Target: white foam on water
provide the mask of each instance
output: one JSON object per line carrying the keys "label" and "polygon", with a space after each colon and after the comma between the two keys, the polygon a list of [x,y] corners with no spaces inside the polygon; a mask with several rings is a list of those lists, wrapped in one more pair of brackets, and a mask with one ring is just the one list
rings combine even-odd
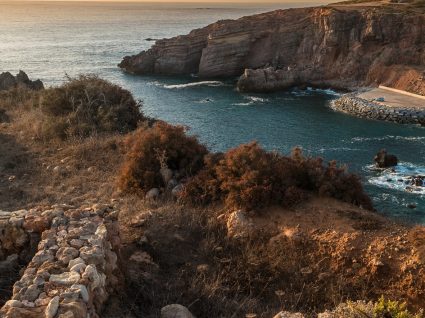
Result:
{"label": "white foam on water", "polygon": [[199,82],[194,82],[182,84],[166,85],[162,85],[164,88],[169,89],[182,89],[195,87],[202,86],[208,86],[213,87],[226,86],[226,84],[220,81],[201,81]]}
{"label": "white foam on water", "polygon": [[399,136],[385,135],[387,136],[375,137],[355,137],[351,139],[351,143],[357,142],[374,141],[394,140],[403,141],[425,141],[425,137],[419,136]]}
{"label": "white foam on water", "polygon": [[307,87],[306,91],[312,92],[319,93],[332,96],[341,96],[341,94],[331,89],[321,89],[317,88]]}
{"label": "white foam on water", "polygon": [[255,104],[261,104],[269,102],[269,99],[261,97],[255,96],[243,95],[244,99],[248,101],[246,102],[234,103],[231,105],[238,106],[249,106]]}
{"label": "white foam on water", "polygon": [[331,147],[327,148],[321,148],[316,152],[323,153],[324,153],[328,151],[360,151],[362,150],[357,148],[341,147]]}
{"label": "white foam on water", "polygon": [[248,99],[254,103],[264,103],[269,102],[269,99],[265,98],[258,97],[254,96],[246,96],[247,100]]}
{"label": "white foam on water", "polygon": [[399,163],[399,165],[395,167],[383,170],[381,169],[377,169],[374,165],[370,165],[365,168],[370,171],[375,171],[378,175],[371,177],[368,181],[369,183],[379,187],[401,191],[419,195],[425,195],[425,184],[422,186],[416,186],[412,184],[412,177],[417,176],[425,176],[425,166],[419,166],[409,163],[402,162],[404,163]]}

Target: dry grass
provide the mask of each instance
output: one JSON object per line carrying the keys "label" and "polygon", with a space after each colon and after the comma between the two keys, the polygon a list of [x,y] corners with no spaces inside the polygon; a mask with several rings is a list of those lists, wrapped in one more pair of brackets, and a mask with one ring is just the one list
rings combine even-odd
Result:
{"label": "dry grass", "polygon": [[[398,299],[406,299],[410,308],[424,307],[425,277],[423,242],[425,235],[422,227],[411,231],[399,225],[394,225],[372,213],[331,199],[306,200],[297,198],[299,194],[292,184],[285,184],[285,191],[290,192],[296,205],[290,204],[291,208],[267,207],[264,213],[254,217],[255,231],[245,240],[228,239],[226,225],[227,208],[222,205],[221,177],[228,183],[224,189],[243,191],[259,180],[251,170],[268,171],[264,176],[274,177],[268,167],[269,161],[279,163],[279,156],[265,152],[252,145],[223,155],[215,154],[206,156],[204,167],[197,175],[198,180],[204,179],[200,199],[214,203],[204,207],[192,208],[168,201],[144,202],[138,195],[117,195],[115,179],[128,152],[124,136],[118,133],[93,134],[86,138],[70,138],[66,140],[29,138],[31,129],[27,124],[35,111],[30,99],[21,94],[15,101],[4,99],[1,106],[10,118],[10,123],[0,123],[0,209],[11,210],[45,204],[68,203],[76,205],[113,202],[119,212],[121,244],[119,259],[126,278],[123,292],[110,299],[102,317],[158,317],[161,306],[173,303],[180,303],[187,306],[198,317],[242,317],[252,312],[261,317],[271,317],[282,309],[306,312],[310,316],[326,308],[332,308],[347,299],[377,299],[382,294]],[[136,131],[132,136],[147,147],[136,148],[135,156],[146,155],[154,161],[154,172],[158,174],[158,152],[152,151],[160,146],[167,150],[168,166],[183,173],[186,178],[199,170],[200,159],[193,161],[193,154],[205,154],[205,148],[185,135],[182,129],[164,125],[162,128]],[[300,157],[296,152],[290,160],[297,162],[296,176],[302,177],[296,187],[301,189],[315,186],[317,180],[324,188],[316,193],[326,196],[334,191],[350,195],[337,198],[351,202],[352,196],[339,183],[346,183],[346,172],[333,166],[325,166],[312,159]],[[136,252],[144,252],[152,257],[152,263],[138,262],[130,257]],[[383,266],[374,266],[377,257],[383,262]],[[320,172],[311,178],[311,167]],[[150,137],[140,141],[137,136],[146,136]],[[361,267],[354,267],[354,259]],[[285,171],[281,176],[289,177]]]}
{"label": "dry grass", "polygon": [[[125,317],[158,317],[161,307],[171,303],[179,303],[188,307],[196,317],[244,317],[249,313],[255,313],[259,317],[271,317],[281,310],[300,311],[310,317],[323,310],[332,308],[347,300],[366,299],[376,301],[382,294],[391,299],[406,299],[413,310],[424,305],[421,294],[425,289],[424,264],[416,262],[416,256],[410,254],[410,250],[395,252],[394,248],[400,244],[393,232],[403,237],[407,230],[391,224],[381,217],[328,199],[327,203],[319,200],[301,206],[295,211],[276,209],[272,215],[257,217],[255,224],[259,224],[248,238],[241,240],[232,239],[227,236],[226,219],[220,215],[224,212],[220,207],[200,209],[190,209],[173,204],[165,204],[158,206],[140,206],[131,213],[120,215],[120,225],[130,234],[123,237],[122,259],[129,260],[134,253],[144,252],[152,256],[152,264],[125,261],[123,266],[127,280],[126,292],[117,300]],[[386,265],[378,269],[373,263],[378,255]],[[415,267],[417,272],[416,281],[411,280],[409,271]],[[410,262],[412,267],[405,271],[401,265]],[[372,221],[377,224],[373,227],[362,225]],[[352,217],[340,216],[341,209]],[[107,314],[111,308],[107,308],[104,317],[114,317]],[[355,267],[353,262],[357,262],[359,266]]]}

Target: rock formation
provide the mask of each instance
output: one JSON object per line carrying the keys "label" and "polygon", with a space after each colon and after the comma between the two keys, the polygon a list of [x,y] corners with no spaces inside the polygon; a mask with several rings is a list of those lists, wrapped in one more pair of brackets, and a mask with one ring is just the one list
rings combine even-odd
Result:
{"label": "rock formation", "polygon": [[5,90],[7,90],[18,87],[24,87],[35,90],[39,90],[44,88],[44,86],[40,79],[34,81],[30,80],[28,76],[25,72],[21,70],[16,76],[14,76],[9,72],[5,72],[0,74],[0,91]]}
{"label": "rock formation", "polygon": [[350,89],[358,87],[381,84],[425,95],[425,15],[421,12],[382,6],[370,7],[351,7],[347,5],[282,10],[246,17],[236,20],[219,21],[204,28],[195,30],[186,35],[157,41],[153,47],[134,56],[126,56],[119,66],[128,72],[136,74],[164,74],[168,75],[198,73],[201,78],[241,76],[238,83],[238,88],[243,91],[255,91],[259,92],[279,90],[298,85],[308,85]]}
{"label": "rock formation", "polygon": [[374,161],[377,167],[380,168],[387,168],[395,166],[397,166],[398,162],[398,158],[394,155],[388,154],[386,150],[384,149],[383,149],[379,151],[374,158]]}

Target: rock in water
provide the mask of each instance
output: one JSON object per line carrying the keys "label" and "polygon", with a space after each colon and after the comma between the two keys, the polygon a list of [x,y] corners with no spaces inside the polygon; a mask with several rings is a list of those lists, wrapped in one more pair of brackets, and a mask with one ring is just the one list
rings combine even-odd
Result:
{"label": "rock in water", "polygon": [[374,158],[374,162],[375,162],[377,167],[380,168],[387,168],[395,166],[398,164],[398,158],[394,155],[389,155],[385,149],[383,149],[379,151]]}
{"label": "rock in water", "polygon": [[161,310],[161,318],[195,318],[189,310],[185,307],[181,305],[177,304],[173,304],[165,306]]}

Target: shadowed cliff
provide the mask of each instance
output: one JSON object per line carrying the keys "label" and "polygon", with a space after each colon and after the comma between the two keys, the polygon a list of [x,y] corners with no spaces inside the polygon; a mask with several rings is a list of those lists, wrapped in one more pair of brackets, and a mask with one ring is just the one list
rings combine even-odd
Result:
{"label": "shadowed cliff", "polygon": [[422,9],[402,4],[382,5],[378,4],[373,5],[357,4],[334,5],[322,7],[280,10],[233,20],[219,21],[204,28],[195,30],[186,35],[157,41],[153,47],[136,55],[125,57],[119,66],[128,72],[136,74],[161,74],[166,75],[197,74],[204,78],[241,76],[238,83],[238,89],[245,91],[271,91],[283,89],[298,85],[309,85],[351,89],[361,86],[373,86],[382,84],[425,95],[424,71],[425,67],[425,16]]}

